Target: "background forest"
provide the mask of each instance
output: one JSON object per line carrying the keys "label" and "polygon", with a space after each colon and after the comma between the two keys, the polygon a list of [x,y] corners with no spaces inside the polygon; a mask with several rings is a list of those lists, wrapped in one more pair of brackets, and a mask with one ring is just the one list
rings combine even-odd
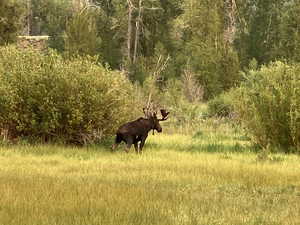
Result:
{"label": "background forest", "polygon": [[[254,142],[264,147],[271,145],[279,146],[287,149],[299,147],[300,139],[299,69],[300,53],[300,0],[116,0],[0,0],[0,44],[5,46],[0,51],[0,67],[2,72],[28,77],[29,81],[22,84],[22,88],[15,85],[21,79],[2,75],[0,88],[2,111],[0,121],[2,128],[7,128],[13,136],[41,136],[54,138],[65,134],[66,139],[78,139],[74,134],[79,132],[89,140],[101,136],[111,134],[117,125],[138,114],[150,95],[154,105],[170,108],[174,116],[172,121],[178,125],[189,123],[195,124],[201,120],[211,116],[235,118],[248,132]],[[8,44],[16,42],[18,35],[49,35],[49,50],[48,54],[33,52],[22,52]],[[56,105],[58,100],[43,108],[36,106],[36,111],[32,113],[32,105],[45,102],[45,98],[58,99],[64,88],[56,89],[57,96],[47,94],[43,95],[33,87],[38,78],[40,85],[48,86],[50,79],[55,88],[63,81],[74,86],[68,94],[68,105]],[[102,109],[108,100],[97,102],[99,88],[105,93],[106,81],[115,93],[102,94],[112,101],[110,109]],[[107,74],[108,80],[98,81],[96,73]],[[4,97],[8,87],[17,97]],[[104,122],[105,118],[117,122],[111,126]],[[73,99],[79,89],[83,92],[82,97]],[[31,102],[23,93],[32,92],[29,96],[35,96]],[[91,92],[92,83],[96,83],[94,93],[87,92],[87,86]],[[16,58],[21,59],[18,64],[11,66],[11,62]],[[92,117],[84,116],[86,109],[93,110],[88,114]],[[79,83],[74,82],[74,74],[78,74]],[[103,123],[95,125],[96,118],[100,118]],[[51,78],[43,79],[47,74],[54,74]],[[203,111],[203,103],[208,103],[208,107]],[[26,103],[22,109],[19,99]],[[83,74],[92,74],[90,80]],[[93,109],[84,103],[94,105]],[[88,101],[85,96],[91,96]],[[99,131],[99,127],[106,128]]]}

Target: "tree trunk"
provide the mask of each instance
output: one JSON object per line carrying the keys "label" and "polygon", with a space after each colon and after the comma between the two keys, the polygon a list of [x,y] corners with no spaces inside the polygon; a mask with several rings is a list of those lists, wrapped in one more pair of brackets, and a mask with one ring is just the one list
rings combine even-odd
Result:
{"label": "tree trunk", "polygon": [[136,61],[137,55],[137,51],[139,39],[140,31],[140,25],[142,21],[142,4],[143,0],[139,0],[139,9],[138,16],[136,20],[136,26],[135,41],[134,52],[133,59],[133,63],[137,62]]}
{"label": "tree trunk", "polygon": [[31,0],[27,0],[27,14],[26,29],[26,35],[29,36],[30,36],[31,32],[31,28],[32,16],[31,4]]}
{"label": "tree trunk", "polygon": [[226,20],[225,18],[226,24],[226,25],[224,33],[224,41],[225,43],[230,45],[233,43],[236,31],[236,10],[237,8],[235,0],[224,0],[225,14]]}
{"label": "tree trunk", "polygon": [[132,33],[132,16],[133,8],[132,4],[130,0],[127,0],[128,6],[128,24],[127,41],[127,58],[129,63],[131,63],[132,62],[131,51]]}

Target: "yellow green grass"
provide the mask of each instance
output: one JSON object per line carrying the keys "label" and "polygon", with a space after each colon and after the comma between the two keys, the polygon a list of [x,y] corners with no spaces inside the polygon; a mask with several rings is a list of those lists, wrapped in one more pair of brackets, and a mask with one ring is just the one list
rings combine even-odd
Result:
{"label": "yellow green grass", "polygon": [[271,155],[264,161],[259,160],[256,153],[250,150],[249,143],[233,135],[229,138],[223,131],[217,138],[213,131],[209,134],[183,135],[175,134],[171,135],[161,134],[149,137],[143,155],[135,155],[133,149],[127,155],[121,148],[112,154],[107,147],[78,148],[54,146],[4,146],[0,148],[0,225],[19,225],[74,224],[133,225],[137,224],[146,225],[224,224],[228,225],[243,224],[287,224],[300,224],[300,158],[296,155]]}

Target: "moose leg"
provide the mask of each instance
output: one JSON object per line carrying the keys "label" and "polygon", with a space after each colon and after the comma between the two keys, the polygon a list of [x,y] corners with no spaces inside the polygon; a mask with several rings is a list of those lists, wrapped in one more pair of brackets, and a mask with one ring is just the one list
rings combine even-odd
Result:
{"label": "moose leg", "polygon": [[141,137],[140,149],[140,153],[142,153],[142,149],[144,145],[148,135],[144,135],[146,136]]}
{"label": "moose leg", "polygon": [[111,148],[112,151],[114,151],[117,147],[119,144],[115,143],[114,143]]}
{"label": "moose leg", "polygon": [[112,145],[111,150],[114,151],[121,142],[122,140],[122,135],[118,134],[117,134],[115,139],[115,143]]}
{"label": "moose leg", "polygon": [[128,153],[130,149],[132,144],[133,144],[134,141],[132,137],[128,137],[126,140],[126,146],[125,151]]}
{"label": "moose leg", "polygon": [[140,149],[139,144],[140,140],[141,142],[141,136],[137,136],[135,139],[134,143],[135,151],[138,155],[140,151],[139,147]]}
{"label": "moose leg", "polygon": [[138,155],[139,151],[138,142],[136,142],[134,143],[135,151]]}

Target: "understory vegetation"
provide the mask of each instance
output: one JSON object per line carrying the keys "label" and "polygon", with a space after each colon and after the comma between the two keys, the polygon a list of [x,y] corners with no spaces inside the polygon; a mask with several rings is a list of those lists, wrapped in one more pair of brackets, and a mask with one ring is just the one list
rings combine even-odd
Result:
{"label": "understory vegetation", "polygon": [[268,66],[264,66],[259,70],[252,70],[245,75],[245,80],[240,87],[235,90],[236,94],[232,100],[236,112],[239,116],[240,120],[246,129],[248,134],[252,136],[252,140],[265,148],[269,146],[282,148],[286,153],[296,151],[299,153],[300,145],[300,64],[289,65],[281,62],[276,62]]}
{"label": "understory vegetation", "polygon": [[47,145],[29,145],[25,143],[17,146],[0,146],[0,165],[1,188],[0,203],[0,224],[20,225],[55,224],[132,224],[181,224],[229,224],[294,225],[299,224],[300,213],[300,177],[300,156],[279,154],[257,155],[255,149],[250,143],[248,138],[224,123],[214,127],[209,123],[204,123],[198,131],[192,134],[157,134],[148,138],[143,155],[136,155],[133,150],[127,155],[120,146],[119,151],[112,153],[108,146],[92,146],[83,148]]}
{"label": "understory vegetation", "polygon": [[134,111],[129,107],[134,104],[133,91],[133,86],[124,75],[116,71],[112,71],[97,64],[96,58],[88,57],[79,57],[71,59],[63,59],[59,54],[51,51],[46,55],[33,50],[22,51],[12,46],[8,47],[4,47],[0,49],[0,128],[6,132],[6,139],[20,139],[25,138],[30,139],[34,142],[55,142],[81,144],[92,143],[105,137],[112,135],[118,124],[122,123],[132,116]]}

